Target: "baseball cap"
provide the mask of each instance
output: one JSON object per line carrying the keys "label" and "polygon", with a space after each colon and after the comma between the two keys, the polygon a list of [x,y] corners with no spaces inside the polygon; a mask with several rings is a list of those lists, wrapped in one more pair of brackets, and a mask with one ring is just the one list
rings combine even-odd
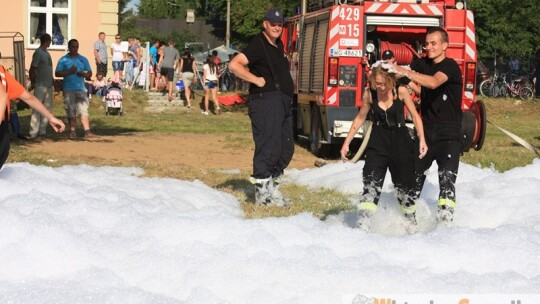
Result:
{"label": "baseball cap", "polygon": [[390,50],[385,50],[382,54],[382,55],[381,59],[383,60],[387,60],[393,58],[394,56],[393,52]]}
{"label": "baseball cap", "polygon": [[264,21],[265,20],[266,20],[272,23],[284,23],[284,17],[282,11],[276,8],[271,8],[266,12]]}

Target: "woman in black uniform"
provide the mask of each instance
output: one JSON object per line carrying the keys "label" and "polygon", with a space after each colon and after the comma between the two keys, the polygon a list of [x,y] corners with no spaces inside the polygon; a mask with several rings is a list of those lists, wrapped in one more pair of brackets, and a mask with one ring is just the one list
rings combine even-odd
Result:
{"label": "woman in black uniform", "polygon": [[[364,230],[369,230],[369,220],[376,211],[387,169],[390,171],[400,206],[406,218],[412,225],[408,232],[416,232],[415,206],[413,191],[415,183],[415,169],[416,159],[421,158],[426,154],[428,148],[425,141],[422,120],[415,107],[407,88],[403,86],[396,87],[395,75],[390,73],[380,66],[373,67],[370,79],[371,90],[366,89],[363,96],[363,104],[354,120],[341,149],[342,160],[347,161],[346,155],[349,151],[349,144],[369,113],[373,122],[372,132],[365,153],[366,159],[363,171],[363,177],[364,189],[358,204],[358,227]],[[416,136],[412,136],[405,125],[404,106],[409,110],[416,130]]]}

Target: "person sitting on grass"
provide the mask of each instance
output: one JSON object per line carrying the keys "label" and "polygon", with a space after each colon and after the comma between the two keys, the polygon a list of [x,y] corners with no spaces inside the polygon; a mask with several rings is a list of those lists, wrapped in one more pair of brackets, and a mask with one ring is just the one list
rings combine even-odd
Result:
{"label": "person sitting on grass", "polygon": [[101,73],[98,73],[95,80],[90,84],[89,89],[89,97],[92,98],[92,94],[93,94],[98,97],[101,97],[106,95],[107,88],[108,84]]}

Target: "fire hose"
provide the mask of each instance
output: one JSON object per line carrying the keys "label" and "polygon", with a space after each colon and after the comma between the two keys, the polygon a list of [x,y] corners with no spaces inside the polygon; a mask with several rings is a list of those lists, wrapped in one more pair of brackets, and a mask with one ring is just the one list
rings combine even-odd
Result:
{"label": "fire hose", "polygon": [[[364,137],[361,145],[355,155],[351,160],[354,163],[356,163],[364,153],[366,148],[369,141],[370,136],[372,128],[372,121],[366,121],[366,129],[364,133]],[[513,133],[500,127],[488,120],[486,121],[494,126],[521,145],[537,155],[540,156],[540,153],[530,144],[520,137]]]}
{"label": "fire hose", "polygon": [[351,160],[355,164],[360,158],[364,152],[366,148],[369,141],[370,136],[372,128],[372,122],[370,121],[366,121],[365,124],[365,130],[363,138],[361,145],[355,155]]}
{"label": "fire hose", "polygon": [[520,137],[512,133],[511,132],[500,127],[488,120],[486,121],[491,124],[510,137],[518,143],[522,145],[524,147],[536,154],[538,156],[540,156],[540,153],[530,144]]}

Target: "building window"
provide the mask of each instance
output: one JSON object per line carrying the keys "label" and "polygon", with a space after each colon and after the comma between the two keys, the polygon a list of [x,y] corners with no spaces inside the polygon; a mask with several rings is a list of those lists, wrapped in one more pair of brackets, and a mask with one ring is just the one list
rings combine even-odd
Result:
{"label": "building window", "polygon": [[52,42],[50,48],[65,49],[67,48],[67,42],[70,36],[71,14],[71,0],[29,0],[29,26],[28,43],[29,47],[40,47],[40,42],[39,37],[44,33],[49,33],[52,37]]}

